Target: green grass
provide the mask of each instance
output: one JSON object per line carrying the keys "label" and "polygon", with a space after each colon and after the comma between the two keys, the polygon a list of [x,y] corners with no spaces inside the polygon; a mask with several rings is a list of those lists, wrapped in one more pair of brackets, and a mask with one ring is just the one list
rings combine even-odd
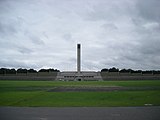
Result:
{"label": "green grass", "polygon": [[151,104],[159,106],[160,104],[160,91],[147,91],[149,92],[141,91],[118,91],[116,92],[69,92],[31,92],[33,93],[27,92],[19,92],[17,93],[13,92],[3,93],[1,94],[0,103],[1,106],[51,106],[57,107],[74,106],[97,106],[101,107],[110,106],[144,106],[144,104]]}
{"label": "green grass", "polygon": [[64,82],[60,81],[0,81],[0,87],[8,87],[6,86],[11,87],[32,87],[30,86],[35,87],[43,87],[48,86],[46,87],[61,86],[78,86],[82,85],[95,86],[123,86],[134,87],[132,86],[137,87],[145,87],[150,86],[148,87],[155,86],[160,86],[160,82],[158,79],[157,81],[153,80],[147,80],[145,81],[79,81],[81,82],[75,81],[77,82],[73,81],[68,81]]}
{"label": "green grass", "polygon": [[96,107],[117,106],[145,106],[145,104],[152,104],[155,106],[160,106],[160,89],[150,90],[144,91],[146,90],[136,91],[122,91],[100,92],[46,92],[50,89],[54,87],[63,86],[112,86],[133,87],[153,87],[160,88],[160,81],[153,81],[147,80],[149,81],[105,81],[87,82],[83,81],[79,82],[65,82],[43,81],[0,81],[0,106],[34,106],[65,107],[69,106],[76,107],[92,106]]}

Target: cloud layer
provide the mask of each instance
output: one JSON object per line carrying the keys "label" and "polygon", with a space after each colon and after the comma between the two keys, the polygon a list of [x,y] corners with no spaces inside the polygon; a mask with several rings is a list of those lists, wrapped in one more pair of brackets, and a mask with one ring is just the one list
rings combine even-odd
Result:
{"label": "cloud layer", "polygon": [[62,70],[76,70],[76,43],[82,43],[82,70],[100,70],[105,67],[109,68],[114,66],[119,68],[146,69],[160,69],[159,61],[160,61],[160,13],[160,0],[91,0],[31,0],[33,1],[25,0],[0,0],[0,67],[18,68],[22,67],[39,69],[42,68],[56,68]]}

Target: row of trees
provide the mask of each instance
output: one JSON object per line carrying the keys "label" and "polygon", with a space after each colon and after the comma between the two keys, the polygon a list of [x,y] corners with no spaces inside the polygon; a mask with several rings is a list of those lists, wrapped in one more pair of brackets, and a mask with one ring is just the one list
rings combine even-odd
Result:
{"label": "row of trees", "polygon": [[59,72],[59,70],[51,68],[49,69],[40,69],[39,71],[32,69],[26,69],[20,68],[16,70],[17,69],[0,68],[0,74],[10,74],[23,73],[32,73],[45,72]]}
{"label": "row of trees", "polygon": [[[24,73],[31,73],[46,72],[59,72],[59,70],[51,68],[49,69],[40,69],[39,71],[32,69],[26,69],[20,68],[16,70],[16,69],[1,68],[0,69],[0,74],[9,74]],[[160,71],[158,70],[149,70],[145,71],[141,70],[124,69],[120,69],[113,67],[108,69],[106,68],[102,69],[101,72],[113,72],[128,73],[141,73],[146,74],[144,73],[153,74],[160,74]]]}
{"label": "row of trees", "polygon": [[138,70],[128,69],[121,69],[121,70],[117,68],[113,67],[108,69],[106,68],[102,69],[101,72],[114,72],[127,73],[137,73],[150,74],[160,74],[160,71],[158,70],[144,70],[146,71],[142,70]]}

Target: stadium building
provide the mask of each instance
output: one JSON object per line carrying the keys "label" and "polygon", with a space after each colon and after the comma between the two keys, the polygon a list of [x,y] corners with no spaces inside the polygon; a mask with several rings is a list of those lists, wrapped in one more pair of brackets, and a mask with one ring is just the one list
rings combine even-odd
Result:
{"label": "stadium building", "polygon": [[71,81],[69,80],[76,81],[81,81],[86,80],[84,81],[89,81],[94,80],[92,81],[98,80],[102,80],[101,74],[100,72],[90,71],[81,71],[81,44],[77,44],[77,71],[68,71],[58,72],[56,79],[57,80],[61,80],[68,81],[66,80]]}

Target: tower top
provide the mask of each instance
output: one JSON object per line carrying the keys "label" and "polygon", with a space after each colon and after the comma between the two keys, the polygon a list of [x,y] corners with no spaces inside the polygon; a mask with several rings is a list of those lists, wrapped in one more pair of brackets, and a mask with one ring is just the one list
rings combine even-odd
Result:
{"label": "tower top", "polygon": [[80,49],[81,44],[77,44],[77,48]]}

